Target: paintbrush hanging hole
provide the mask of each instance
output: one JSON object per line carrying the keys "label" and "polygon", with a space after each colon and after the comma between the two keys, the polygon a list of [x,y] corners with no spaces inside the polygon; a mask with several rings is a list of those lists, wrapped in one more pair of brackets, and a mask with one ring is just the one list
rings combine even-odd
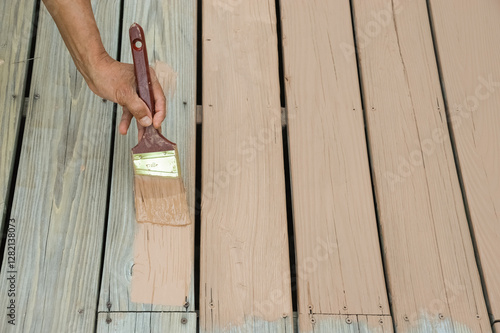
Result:
{"label": "paintbrush hanging hole", "polygon": [[137,39],[135,41],[134,39],[133,45],[134,49],[138,51],[140,51],[142,48],[143,44],[141,40]]}

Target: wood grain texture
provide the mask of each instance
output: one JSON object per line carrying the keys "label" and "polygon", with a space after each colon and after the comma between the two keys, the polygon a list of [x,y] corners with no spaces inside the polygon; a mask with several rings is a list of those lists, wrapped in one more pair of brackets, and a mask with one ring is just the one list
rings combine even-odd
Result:
{"label": "wood grain texture", "polygon": [[317,315],[301,314],[299,317],[299,322],[300,328],[297,332],[329,332],[362,333],[393,333],[393,324],[390,316],[382,315],[383,316],[349,315]]}
{"label": "wood grain texture", "polygon": [[28,64],[29,50],[31,39],[35,6],[35,1],[22,1],[3,1],[0,5],[0,11],[2,18],[0,25],[0,77],[0,122],[0,229],[2,229],[7,207],[9,186],[10,186],[16,147],[22,111]]}
{"label": "wood grain texture", "polygon": [[[345,56],[341,43],[348,41],[353,45],[353,37],[349,1],[313,1],[301,0],[281,2],[285,79],[292,193],[295,234],[299,314],[349,314],[377,314],[390,315],[381,256],[373,198],[355,53]],[[315,332],[323,328],[319,323],[315,327]],[[330,332],[328,323],[324,328],[324,332]],[[304,317],[309,324],[307,316],[299,316],[299,321]]]}
{"label": "wood grain texture", "polygon": [[98,313],[97,333],[160,333],[164,332],[175,333],[187,333],[196,331],[196,314],[191,312],[160,313],[142,312],[122,312],[118,313]]}
{"label": "wood grain texture", "polygon": [[496,333],[500,333],[500,323],[495,323],[493,326],[493,332]]}
{"label": "wood grain texture", "polygon": [[500,6],[499,1],[491,0],[482,1],[476,5],[466,0],[456,1],[445,0],[443,1],[430,1],[430,5],[439,61],[442,71],[442,78],[451,125],[454,135],[454,141],[472,227],[475,238],[486,291],[492,314],[495,320],[500,320],[500,266],[498,258],[500,251],[500,177],[500,66],[498,55],[500,51]]}
{"label": "wood grain texture", "polygon": [[393,2],[387,0],[367,1],[355,0],[354,12],[363,89],[376,195],[386,261],[386,270],[392,302],[395,327],[398,332],[487,332],[491,331],[463,203],[447,126],[446,117],[434,53],[426,2],[409,0]]}
{"label": "wood grain texture", "polygon": [[[196,5],[196,1],[165,0],[161,1],[125,1],[122,37],[122,51],[121,60],[130,63],[132,59],[128,37],[128,29],[132,23],[137,22],[144,28],[150,63],[154,64],[159,60],[162,64],[156,67],[159,80],[163,87],[167,98],[167,117],[162,126],[163,134],[178,145],[182,173],[192,220],[194,221],[195,157],[196,122],[195,107]],[[116,135],[115,142],[109,222],[99,307],[99,311],[107,311],[109,302],[111,311],[179,311],[186,310],[181,306],[152,306],[148,304],[132,303],[130,299],[131,272],[134,261],[133,245],[136,228],[133,187],[133,174],[130,149],[137,144],[137,128],[133,124],[127,136]],[[194,234],[194,223],[182,228],[182,236],[178,234],[180,230],[164,230],[164,239],[150,245],[151,250],[158,244],[173,250],[165,253],[165,266],[169,267],[181,257],[187,256],[191,260],[180,265],[188,265],[193,272]],[[189,310],[194,310],[194,273],[192,275],[187,301],[190,303]]]}
{"label": "wood grain texture", "polygon": [[200,327],[202,332],[283,332],[292,330],[292,314],[283,156],[281,125],[275,1],[228,1],[203,1],[203,105],[202,178],[200,310]]}
{"label": "wood grain texture", "polygon": [[[31,92],[11,218],[15,220],[15,264],[1,271],[2,281],[15,274],[16,326],[7,323],[7,306],[1,306],[0,332],[89,332],[95,328],[97,299],[105,215],[113,107],[112,103],[105,103],[92,93],[75,67],[53,21],[43,5],[39,23]],[[108,50],[115,53],[117,48],[118,19],[109,19],[119,14],[119,2],[106,2],[92,1],[93,7],[99,27],[103,32],[103,41]],[[7,296],[8,283],[2,283],[0,298],[2,304],[7,304],[13,296]],[[9,259],[5,252],[4,263]]]}

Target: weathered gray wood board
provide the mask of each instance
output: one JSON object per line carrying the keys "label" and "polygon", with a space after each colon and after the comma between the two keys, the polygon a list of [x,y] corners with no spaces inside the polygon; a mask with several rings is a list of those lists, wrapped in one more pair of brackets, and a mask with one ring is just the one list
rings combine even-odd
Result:
{"label": "weathered gray wood board", "polygon": [[1,1],[0,6],[0,11],[2,18],[0,25],[0,123],[0,225],[4,220],[7,207],[9,187],[14,166],[13,164],[23,106],[28,64],[29,50],[33,26],[35,5],[34,1],[22,0],[24,1]]}
{"label": "weathered gray wood board", "polygon": [[304,330],[300,328],[299,332],[334,332],[357,333],[393,333],[393,324],[390,316],[362,315],[315,315],[311,316],[308,314],[300,314],[299,323],[307,321],[311,322],[311,329]]}
{"label": "weathered gray wood board", "polygon": [[[24,137],[11,217],[16,222],[11,222],[15,229],[15,263],[9,263],[14,248],[8,248],[3,259],[5,269],[1,273],[1,282],[14,276],[9,282],[0,284],[1,321],[0,332],[91,332],[95,327],[106,200],[113,107],[112,103],[105,103],[91,92],[73,64],[56,27],[46,9],[42,5],[39,25],[31,90]],[[103,32],[103,40],[109,51],[116,52],[119,8],[118,2],[93,1],[98,24]],[[15,327],[7,322],[7,314],[13,313],[6,307],[15,301]]]}
{"label": "weathered gray wood board", "polygon": [[[193,217],[194,215],[195,163],[196,120],[195,116],[196,44],[196,1],[165,0],[161,1],[125,1],[122,37],[122,61],[132,63],[128,30],[131,24],[135,22],[141,24],[145,31],[149,60],[153,65],[157,60],[167,64],[176,72],[176,80],[169,80],[175,85],[164,88],[168,102],[168,113],[162,128],[167,138],[177,143],[181,162],[182,173]],[[131,272],[134,258],[133,247],[135,227],[136,228],[133,187],[133,173],[131,161],[130,149],[137,144],[137,129],[134,121],[126,137],[116,132],[109,220],[105,257],[99,305],[99,311],[108,311],[108,302],[112,311],[183,311],[184,307],[154,306],[131,302],[129,293],[131,280]],[[194,223],[187,227],[183,227],[191,240],[187,243],[173,237],[169,245],[175,252],[166,254],[166,262],[176,256],[175,251],[186,251],[194,247]],[[194,281],[188,295],[189,309],[194,311]],[[117,119],[121,114],[120,107]]]}
{"label": "weathered gray wood board", "polygon": [[500,266],[498,256],[500,252],[500,178],[500,36],[500,2],[493,0],[487,0],[476,3],[464,0],[458,1],[430,1],[430,5],[439,61],[442,71],[442,78],[451,125],[454,135],[454,141],[471,223],[476,243],[490,309],[495,320],[500,320]]}
{"label": "weathered gray wood board", "polygon": [[288,332],[292,330],[292,313],[283,156],[283,148],[281,126],[275,0],[225,2],[213,0],[203,2],[203,108],[202,179],[200,309],[200,328],[202,332]]}
{"label": "weathered gray wood board", "polygon": [[124,312],[112,313],[98,313],[97,333],[161,333],[165,332],[174,333],[187,333],[196,331],[196,314],[191,312],[184,312],[186,313],[176,312],[161,313],[155,312]]}
{"label": "weathered gray wood board", "polygon": [[447,124],[427,11],[426,2],[409,0],[394,2],[387,0],[366,1],[355,0],[353,5],[362,84],[375,189],[382,234],[389,290],[392,298],[392,310],[397,332],[428,332],[432,331],[477,332],[491,331],[458,180]]}
{"label": "weathered gray wood board", "polygon": [[[297,269],[299,324],[302,330],[331,332],[335,321],[329,316],[317,316],[314,327],[309,319],[308,314],[343,314],[390,315],[379,242],[372,190],[355,53],[345,54],[341,44],[346,41],[353,45],[353,36],[349,1],[313,1],[282,1],[281,8],[288,129]],[[344,324],[346,328],[354,329],[354,325]],[[319,324],[324,318],[329,324]]]}

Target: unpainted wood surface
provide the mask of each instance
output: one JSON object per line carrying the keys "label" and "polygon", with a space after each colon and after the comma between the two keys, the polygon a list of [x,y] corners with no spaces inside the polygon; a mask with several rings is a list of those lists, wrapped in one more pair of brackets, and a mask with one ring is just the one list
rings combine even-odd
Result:
{"label": "unpainted wood surface", "polygon": [[[362,333],[393,333],[393,324],[390,316],[383,315],[379,316],[351,315],[319,315],[301,314],[299,317],[300,332],[329,332]],[[308,322],[308,328],[303,327],[305,322]]]}
{"label": "unpainted wood surface", "polygon": [[[311,310],[316,314],[390,314],[384,278],[373,198],[355,53],[345,54],[341,44],[347,41],[353,46],[353,37],[349,1],[314,1],[300,0],[281,2],[285,79],[290,163],[295,235],[299,314],[309,314]],[[303,329],[310,325],[307,316],[299,316],[299,325]],[[317,324],[313,331],[331,332],[329,324],[321,325]],[[305,317],[306,323],[300,323]]]}
{"label": "unpainted wood surface", "polygon": [[123,312],[115,313],[98,313],[97,333],[161,333],[165,332],[174,333],[187,333],[196,331],[196,314],[191,312],[171,312],[167,313],[135,312]]}
{"label": "unpainted wood surface", "polygon": [[491,331],[458,180],[448,130],[425,1],[410,1],[393,2],[386,0],[369,1],[354,0],[354,12],[364,98],[371,151],[374,182],[385,253],[386,271],[393,306],[392,311],[398,332],[428,332],[432,331],[477,332]]}
{"label": "unpainted wood surface", "polygon": [[[162,126],[164,135],[178,145],[182,173],[192,220],[194,221],[195,155],[196,122],[195,107],[196,1],[165,0],[161,1],[125,1],[122,37],[122,50],[121,61],[132,62],[128,30],[131,24],[137,22],[144,28],[150,63],[154,64],[158,61],[162,62],[157,69],[157,74],[166,94],[168,112],[167,117]],[[133,174],[130,149],[137,144],[137,129],[133,123],[127,136],[122,136],[116,132],[109,220],[99,311],[108,311],[108,302],[112,311],[181,311],[186,309],[182,306],[153,306],[149,304],[133,303],[130,299],[131,273],[134,260],[133,242],[135,237],[144,238],[140,235],[134,235],[136,231],[147,232],[146,228],[136,229],[133,186]],[[170,270],[179,256],[179,251],[190,260],[178,263],[181,268],[190,267],[192,274],[187,300],[189,304],[189,310],[194,310],[194,266],[193,262],[194,250],[194,223],[184,227],[167,227],[162,233],[162,238],[155,238],[157,243],[149,243],[151,250],[157,245],[171,250],[165,252],[165,267]],[[119,107],[118,117],[122,114]],[[161,273],[156,269],[154,274]]]}
{"label": "unpainted wood surface", "polygon": [[500,2],[493,0],[487,0],[475,3],[464,0],[458,1],[443,0],[445,1],[429,1],[431,10],[439,61],[442,71],[442,77],[454,140],[473,232],[475,238],[486,291],[492,313],[495,320],[500,320],[500,265],[498,255],[500,251],[500,177],[500,62],[500,49]]}
{"label": "unpainted wood surface", "polygon": [[497,323],[493,325],[493,332],[496,333],[500,333],[500,323]]}
{"label": "unpainted wood surface", "polygon": [[203,108],[201,240],[200,327],[202,332],[289,332],[292,328],[292,313],[283,156],[281,125],[275,1],[267,0],[226,2],[214,1],[203,1]]}
{"label": "unpainted wood surface", "polygon": [[[11,283],[2,283],[0,287],[1,315],[0,332],[91,332],[95,326],[98,289],[105,215],[113,105],[104,102],[90,91],[76,69],[54,23],[43,5],[38,28],[37,44],[28,112],[11,218],[15,220],[15,264],[7,267],[8,251],[4,257],[1,278],[2,282],[15,275],[15,296],[8,296],[7,289],[12,289]],[[109,51],[116,52],[119,8],[118,2],[104,2],[92,1],[98,24],[103,33],[103,41]],[[15,301],[16,311],[15,326],[7,324],[7,305],[13,297]]]}
{"label": "unpainted wood surface", "polygon": [[14,165],[13,165],[22,111],[26,81],[30,45],[33,25],[35,5],[34,1],[22,0],[24,1],[3,1],[0,5],[0,11],[2,18],[0,25],[0,77],[0,131],[0,230],[6,213],[6,206],[9,199],[8,192]]}

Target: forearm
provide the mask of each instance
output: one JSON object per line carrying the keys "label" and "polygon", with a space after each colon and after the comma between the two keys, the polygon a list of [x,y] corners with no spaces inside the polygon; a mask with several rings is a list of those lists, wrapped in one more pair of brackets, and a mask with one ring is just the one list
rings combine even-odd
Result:
{"label": "forearm", "polygon": [[73,59],[76,66],[89,84],[92,80],[92,72],[97,66],[101,62],[110,60],[104,48],[96,22],[93,14],[90,0],[43,0],[43,1],[54,20],[67,47]]}

